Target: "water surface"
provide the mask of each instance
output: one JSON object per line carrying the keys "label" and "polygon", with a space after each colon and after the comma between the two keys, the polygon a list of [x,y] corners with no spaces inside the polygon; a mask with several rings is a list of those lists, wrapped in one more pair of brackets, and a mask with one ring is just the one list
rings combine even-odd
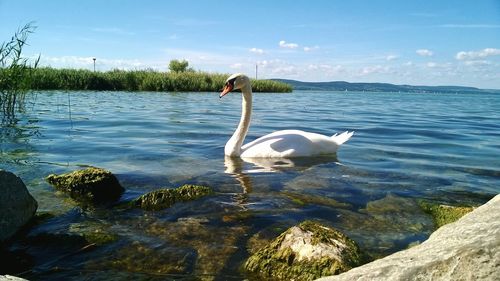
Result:
{"label": "water surface", "polygon": [[[32,237],[43,233],[77,235],[90,232],[106,233],[114,238],[112,242],[82,250],[86,242],[47,242],[16,246],[32,257],[34,267],[20,275],[35,280],[50,280],[56,278],[80,280],[97,279],[128,279],[201,278],[232,279],[253,278],[239,270],[249,251],[289,227],[307,219],[315,219],[344,231],[374,258],[405,248],[411,243],[422,241],[434,230],[432,220],[419,209],[415,199],[423,198],[449,204],[479,205],[499,192],[500,166],[500,94],[436,94],[325,92],[294,92],[290,94],[255,94],[253,120],[246,142],[276,130],[299,129],[330,135],[347,130],[356,132],[353,138],[340,148],[336,156],[306,159],[248,162],[224,159],[224,146],[239,121],[241,97],[234,92],[220,100],[215,93],[52,92],[30,93],[24,113],[17,113],[15,120],[3,123],[0,135],[0,167],[18,174],[39,203],[39,211],[57,214],[30,232]],[[193,202],[180,204],[158,213],[116,208],[83,209],[64,194],[57,193],[42,179],[49,174],[72,171],[89,165],[107,169],[116,174],[126,191],[121,200],[126,201],[161,187],[176,187],[186,183],[207,185],[216,189],[216,195]]]}

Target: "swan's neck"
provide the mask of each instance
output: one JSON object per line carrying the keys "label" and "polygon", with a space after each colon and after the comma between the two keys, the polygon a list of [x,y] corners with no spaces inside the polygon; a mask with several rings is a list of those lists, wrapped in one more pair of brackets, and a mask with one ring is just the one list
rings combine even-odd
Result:
{"label": "swan's neck", "polygon": [[248,131],[250,124],[252,109],[252,95],[251,86],[248,84],[241,89],[242,93],[242,113],[240,121],[237,128],[230,139],[228,141],[225,146],[225,155],[233,157],[237,157],[241,155],[241,147]]}

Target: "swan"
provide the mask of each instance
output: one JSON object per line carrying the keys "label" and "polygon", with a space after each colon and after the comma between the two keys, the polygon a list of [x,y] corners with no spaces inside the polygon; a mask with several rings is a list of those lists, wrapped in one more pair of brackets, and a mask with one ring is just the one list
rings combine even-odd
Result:
{"label": "swan", "polygon": [[253,158],[283,158],[306,157],[335,154],[340,145],[346,142],[352,136],[354,132],[345,132],[331,136],[297,130],[285,130],[277,131],[259,138],[242,146],[250,125],[252,108],[252,92],[250,80],[245,74],[237,73],[230,76],[226,81],[223,89],[219,96],[221,98],[234,90],[240,89],[242,93],[242,113],[241,118],[237,127],[230,139],[226,143],[224,151],[225,155],[230,157]]}

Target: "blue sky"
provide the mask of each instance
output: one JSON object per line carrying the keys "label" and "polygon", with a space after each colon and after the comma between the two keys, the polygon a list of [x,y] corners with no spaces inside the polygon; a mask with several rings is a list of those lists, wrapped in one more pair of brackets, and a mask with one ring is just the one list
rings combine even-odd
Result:
{"label": "blue sky", "polygon": [[385,82],[399,84],[428,85],[459,85],[500,89],[500,0],[452,1],[356,1],[304,1],[300,0],[286,1],[186,1],[156,1],[106,0],[68,1],[0,0],[0,41],[6,41],[21,25],[34,20],[38,28],[28,41],[30,45],[25,51],[25,56],[42,55],[41,64],[54,67],[92,68],[94,56],[97,70],[152,68],[165,71],[171,59],[187,59],[196,70],[227,73],[242,72],[254,76],[255,64],[259,65],[259,78],[286,78],[309,81]]}

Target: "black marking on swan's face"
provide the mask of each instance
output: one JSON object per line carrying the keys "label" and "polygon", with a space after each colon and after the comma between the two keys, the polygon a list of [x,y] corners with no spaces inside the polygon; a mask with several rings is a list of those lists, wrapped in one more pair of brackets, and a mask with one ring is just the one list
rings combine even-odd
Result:
{"label": "black marking on swan's face", "polygon": [[231,86],[234,90],[235,82],[238,77],[235,77],[229,80],[228,79],[225,85],[227,86]]}

